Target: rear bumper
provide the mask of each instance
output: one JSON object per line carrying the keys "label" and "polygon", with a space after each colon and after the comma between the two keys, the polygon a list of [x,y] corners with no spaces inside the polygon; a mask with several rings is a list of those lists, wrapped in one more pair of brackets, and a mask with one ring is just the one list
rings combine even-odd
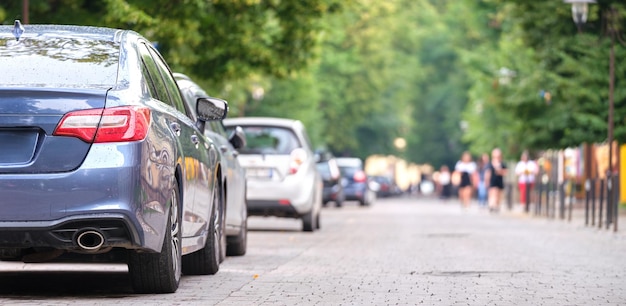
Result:
{"label": "rear bumper", "polygon": [[299,218],[309,211],[302,212],[298,212],[292,205],[286,204],[282,204],[278,201],[268,200],[248,200],[248,216],[271,216],[291,218]]}
{"label": "rear bumper", "polygon": [[352,184],[344,187],[344,191],[345,199],[348,200],[352,200],[363,201],[365,198],[367,190],[367,186],[364,184],[359,184],[361,183],[357,184]]}
{"label": "rear bumper", "polygon": [[[313,209],[316,189],[321,186],[321,182],[316,182],[314,173],[303,175],[294,175],[286,177],[283,181],[259,180],[248,179],[246,192],[248,204],[248,214],[258,212],[258,210],[275,211],[280,215],[286,208],[284,207],[290,207],[297,212],[298,216],[309,212]],[[267,207],[274,207],[268,210]],[[276,214],[267,214],[271,216]],[[282,205],[279,203],[287,203]]]}
{"label": "rear bumper", "polygon": [[47,247],[68,250],[78,249],[73,238],[80,229],[90,228],[102,232],[105,239],[104,247],[119,247],[154,252],[160,252],[167,220],[167,210],[164,206],[167,200],[167,183],[171,178],[163,176],[163,172],[150,171],[154,164],[141,159],[150,143],[144,142],[117,144],[103,144],[93,145],[81,167],[74,171],[66,173],[0,175],[0,249],[18,248]]}
{"label": "rear bumper", "polygon": [[18,222],[0,222],[0,246],[3,248],[14,248],[19,249],[41,247],[49,247],[66,250],[80,250],[76,242],[77,235],[86,230],[95,230],[103,234],[104,238],[104,242],[101,248],[115,247],[132,248],[140,245],[140,235],[132,225],[131,220],[122,214],[100,214],[96,215],[87,215],[73,216],[53,221],[44,221],[28,222],[24,221]]}
{"label": "rear bumper", "polygon": [[324,186],[322,193],[322,196],[323,202],[335,201],[339,200],[341,201],[343,197],[342,191],[340,186],[338,185],[335,185],[331,186]]}

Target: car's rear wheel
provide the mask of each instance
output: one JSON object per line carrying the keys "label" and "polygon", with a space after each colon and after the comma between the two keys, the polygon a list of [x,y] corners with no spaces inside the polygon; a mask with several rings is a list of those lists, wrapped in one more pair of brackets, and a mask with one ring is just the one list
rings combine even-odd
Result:
{"label": "car's rear wheel", "polygon": [[179,285],[181,274],[181,218],[179,202],[180,196],[177,182],[175,180],[169,203],[169,216],[162,248],[160,253],[143,253],[130,251],[129,256],[128,266],[131,282],[134,289],[137,293],[172,293],[176,291]]}
{"label": "car's rear wheel", "polygon": [[182,258],[183,262],[182,268],[183,273],[187,275],[212,275],[218,272],[220,261],[220,241],[222,233],[221,226],[221,218],[218,216],[221,214],[222,200],[221,188],[219,183],[215,183],[213,189],[213,199],[212,208],[209,220],[209,226],[207,239],[203,248],[195,252],[186,255]]}
{"label": "car's rear wheel", "polygon": [[302,216],[303,227],[303,231],[309,232],[313,232],[317,227],[316,222],[316,218],[314,213],[313,210],[309,211],[309,212]]}
{"label": "car's rear wheel", "polygon": [[316,224],[316,229],[320,229],[321,227],[320,217],[321,213],[319,211],[316,215],[316,219],[315,226]]}
{"label": "car's rear wheel", "polygon": [[241,256],[245,255],[247,248],[247,218],[243,223],[239,234],[228,241],[227,248],[227,256]]}

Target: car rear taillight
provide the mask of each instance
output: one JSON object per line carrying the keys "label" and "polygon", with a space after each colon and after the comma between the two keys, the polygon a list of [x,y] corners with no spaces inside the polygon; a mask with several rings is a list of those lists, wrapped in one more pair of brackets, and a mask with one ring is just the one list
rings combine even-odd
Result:
{"label": "car rear taillight", "polygon": [[358,171],[354,174],[353,179],[354,181],[359,183],[366,182],[367,176],[366,178],[366,174],[362,171]]}
{"label": "car rear taillight", "polygon": [[64,116],[52,135],[59,136],[65,136],[76,137],[88,143],[123,142],[143,140],[146,136],[151,121],[150,110],[144,107],[126,106],[113,108],[81,110],[68,113]]}
{"label": "car rear taillight", "polygon": [[296,174],[298,171],[300,167],[305,161],[307,157],[306,151],[305,150],[301,148],[297,148],[292,151],[290,155],[289,174]]}

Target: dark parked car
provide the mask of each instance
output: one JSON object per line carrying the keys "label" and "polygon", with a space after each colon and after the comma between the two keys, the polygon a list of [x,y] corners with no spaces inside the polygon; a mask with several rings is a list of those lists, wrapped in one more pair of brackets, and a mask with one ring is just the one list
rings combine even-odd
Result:
{"label": "dark parked car", "polygon": [[322,178],[323,183],[322,200],[323,206],[327,206],[329,202],[334,202],[337,207],[341,207],[345,199],[345,196],[343,188],[343,181],[346,180],[342,178],[340,170],[334,157],[328,154],[318,154],[317,168]]}
{"label": "dark parked car", "polygon": [[223,193],[220,174],[220,153],[214,142],[205,140],[197,126],[206,120],[218,120],[226,117],[227,107],[207,100],[197,100],[198,122],[192,120],[169,68],[150,42],[135,32],[115,29],[75,26],[37,25],[22,26],[17,21],[15,26],[0,26],[0,196],[0,258],[33,262],[52,260],[60,256],[77,260],[123,260],[127,262],[132,285],[137,292],[163,293],[176,291],[182,274],[207,274],[216,272],[219,264],[219,242],[222,234]]}
{"label": "dark parked car", "polygon": [[376,193],[377,197],[388,197],[401,195],[403,193],[400,189],[393,181],[390,177],[381,175],[373,176],[370,179],[378,184],[377,192]]}
{"label": "dark parked car", "polygon": [[346,200],[358,201],[361,206],[368,206],[372,204],[376,197],[376,191],[373,187],[376,183],[370,181],[369,177],[365,174],[363,163],[361,159],[353,157],[338,157],[336,161],[340,169],[342,177],[345,178],[344,183],[344,191]]}
{"label": "dark parked car", "polygon": [[[226,205],[226,218],[225,227],[227,242],[226,255],[233,256],[240,256],[246,254],[247,240],[247,214],[246,191],[246,182],[245,171],[240,165],[237,158],[239,153],[237,150],[243,148],[246,142],[245,135],[242,129],[236,130],[228,136],[221,120],[207,121],[202,127],[206,136],[215,141],[221,152],[221,164],[223,168],[222,172],[224,179],[224,185]],[[188,77],[179,73],[174,73],[174,76],[189,108],[193,107],[197,101],[204,99],[208,99],[218,104],[227,102],[215,98],[209,97],[205,91]],[[195,118],[196,115],[194,110],[191,118]]]}

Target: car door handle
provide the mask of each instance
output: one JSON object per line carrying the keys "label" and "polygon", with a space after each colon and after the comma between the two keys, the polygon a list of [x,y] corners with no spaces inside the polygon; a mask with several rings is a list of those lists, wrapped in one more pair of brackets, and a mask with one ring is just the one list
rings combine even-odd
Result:
{"label": "car door handle", "polygon": [[228,151],[228,147],[224,145],[222,145],[221,147],[220,145],[220,150],[222,153],[226,153]]}
{"label": "car door handle", "polygon": [[198,145],[200,141],[198,136],[196,135],[191,135],[191,141],[196,145]]}
{"label": "car door handle", "polygon": [[175,122],[171,123],[170,126],[171,128],[177,136],[180,136],[181,129],[180,124],[179,124]]}

